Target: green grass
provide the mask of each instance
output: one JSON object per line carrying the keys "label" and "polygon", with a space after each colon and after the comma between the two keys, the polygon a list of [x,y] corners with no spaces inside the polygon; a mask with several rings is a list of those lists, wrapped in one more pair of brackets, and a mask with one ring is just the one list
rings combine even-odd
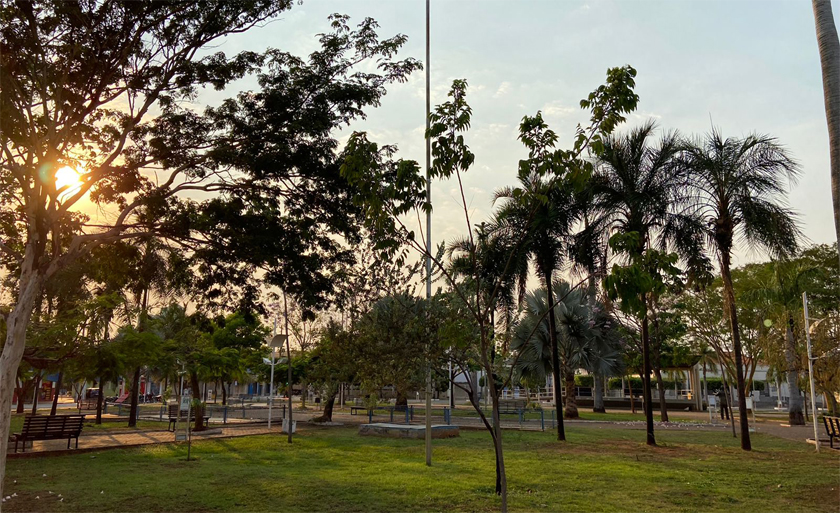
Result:
{"label": "green grass", "polygon": [[[258,436],[193,443],[194,462],[185,462],[186,446],[173,444],[44,458],[9,460],[5,495],[18,494],[3,506],[3,511],[407,511],[486,511],[499,509],[499,500],[494,493],[494,464],[491,440],[485,431],[463,431],[461,438],[435,441],[433,467],[425,467],[423,441],[358,437],[355,427],[303,430],[291,446],[279,436]],[[511,511],[781,511],[785,512],[836,511],[838,500],[838,453],[816,455],[810,446],[758,434],[754,436],[754,452],[744,454],[729,434],[709,431],[662,431],[657,434],[660,447],[650,448],[642,443],[644,433],[637,429],[568,427],[568,443],[555,442],[551,433],[506,431],[504,438]]]}

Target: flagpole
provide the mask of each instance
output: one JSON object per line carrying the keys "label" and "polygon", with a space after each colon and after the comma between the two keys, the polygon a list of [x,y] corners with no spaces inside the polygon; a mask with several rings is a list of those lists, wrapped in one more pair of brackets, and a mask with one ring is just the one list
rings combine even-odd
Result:
{"label": "flagpole", "polygon": [[[426,90],[426,177],[427,203],[431,206],[431,184],[430,177],[431,143],[428,133],[430,128],[430,0],[426,0],[426,51],[425,68]],[[425,435],[426,465],[430,467],[432,463],[431,402],[432,389],[431,384],[431,365],[428,363],[426,381]],[[426,214],[426,297],[429,301],[432,295],[431,274],[431,253],[432,249],[431,226],[431,209],[429,208]]]}

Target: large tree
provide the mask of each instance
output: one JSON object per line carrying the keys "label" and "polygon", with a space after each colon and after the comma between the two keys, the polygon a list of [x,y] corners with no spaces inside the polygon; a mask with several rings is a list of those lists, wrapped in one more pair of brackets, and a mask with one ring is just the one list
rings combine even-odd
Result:
{"label": "large tree", "polygon": [[648,122],[626,134],[610,137],[605,141],[604,150],[599,156],[592,187],[593,201],[596,214],[584,231],[584,239],[594,240],[593,233],[614,233],[611,244],[615,253],[625,259],[626,267],[613,266],[613,292],[615,297],[621,297],[624,309],[637,317],[641,326],[641,341],[643,361],[642,376],[647,427],[647,444],[655,445],[651,404],[649,314],[652,296],[664,292],[675,262],[664,251],[675,249],[692,268],[701,269],[707,267],[701,244],[702,229],[696,219],[682,210],[687,201],[685,175],[677,164],[677,156],[681,148],[679,136],[674,132],[665,133],[656,145],[651,143],[655,133],[655,124]]}
{"label": "large tree", "polygon": [[[364,108],[378,105],[389,83],[400,81],[420,66],[415,60],[395,61],[395,54],[407,39],[403,35],[380,40],[373,19],[351,28],[346,16],[332,16],[333,30],[319,36],[320,48],[305,59],[277,50],[228,55],[206,49],[228,35],[247,31],[290,7],[290,0],[221,0],[197,3],[68,1],[54,0],[38,4],[27,2],[1,4],[0,111],[4,112],[0,154],[2,249],[4,263],[13,267],[13,291],[0,367],[0,439],[7,438],[14,377],[26,344],[25,330],[43,284],[72,261],[96,247],[123,239],[156,234],[187,248],[205,292],[202,302],[254,302],[261,283],[274,284],[309,305],[324,299],[331,285],[330,268],[350,256],[340,242],[355,243],[358,212],[351,203],[352,192],[340,175],[339,144],[332,131],[364,115]],[[199,90],[206,86],[220,89],[247,74],[256,74],[259,91],[242,93],[202,113],[190,108]],[[68,216],[93,201],[104,213],[66,230]],[[0,483],[4,474],[6,444],[0,444]],[[75,169],[80,178],[66,181],[67,167]],[[372,63],[363,73],[355,69],[366,60]]]}
{"label": "large tree", "polygon": [[796,251],[800,234],[792,211],[787,208],[784,201],[788,183],[794,180],[798,172],[798,166],[776,140],[768,136],[754,135],[743,138],[723,138],[718,130],[712,130],[709,134],[687,145],[683,160],[688,168],[692,196],[691,203],[705,226],[707,243],[717,256],[722,276],[725,311],[729,321],[735,363],[742,450],[751,450],[748,420],[741,332],[731,271],[731,261],[736,237],[740,237],[748,246],[766,249],[776,256],[789,255]]}
{"label": "large tree", "polygon": [[[522,121],[520,138],[529,149],[528,166],[520,169],[519,177],[520,187],[505,187],[495,193],[495,197],[501,204],[496,214],[500,230],[527,234],[518,248],[518,252],[531,258],[548,297],[552,299],[547,305],[547,314],[549,345],[551,356],[552,385],[557,416],[557,440],[565,440],[563,417],[560,413],[563,402],[562,396],[563,370],[561,363],[553,287],[556,272],[566,263],[576,224],[582,219],[580,208],[574,200],[576,190],[574,182],[564,177],[555,169],[550,170],[550,176],[543,178],[536,168],[559,163],[551,157],[557,136],[548,127],[539,113],[532,118],[527,117]],[[574,394],[574,388],[566,390],[567,399]]]}

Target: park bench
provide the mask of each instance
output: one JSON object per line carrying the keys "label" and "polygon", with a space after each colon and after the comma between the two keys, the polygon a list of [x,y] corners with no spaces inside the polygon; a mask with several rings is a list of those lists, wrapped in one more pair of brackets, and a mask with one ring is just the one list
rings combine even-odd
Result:
{"label": "park bench", "polygon": [[[170,404],[168,407],[168,430],[174,432],[177,422],[187,420],[185,414],[186,412],[182,411],[179,404]],[[210,415],[205,411],[203,417],[205,425],[209,423]],[[195,411],[194,407],[190,406],[190,413],[189,411],[190,418],[195,418]]]}
{"label": "park bench", "polygon": [[840,439],[840,417],[836,417],[824,416],[823,421],[826,431],[826,432],[829,437],[830,447],[834,448],[833,442],[835,438]]}
{"label": "park bench", "polygon": [[27,442],[37,440],[58,440],[67,439],[67,448],[70,449],[71,439],[75,438],[76,442],[75,447],[78,448],[78,439],[83,427],[85,415],[28,415],[24,418],[24,422],[21,433],[14,433],[15,447],[15,452],[17,452],[18,442],[23,442],[23,452],[25,452]]}
{"label": "park bench", "polygon": [[85,399],[80,399],[77,403],[77,407],[79,411],[86,410],[93,410],[93,411],[97,410],[98,402],[98,398],[87,398]]}
{"label": "park bench", "polygon": [[521,411],[525,409],[527,405],[527,399],[500,399],[499,404],[500,414],[517,414]]}

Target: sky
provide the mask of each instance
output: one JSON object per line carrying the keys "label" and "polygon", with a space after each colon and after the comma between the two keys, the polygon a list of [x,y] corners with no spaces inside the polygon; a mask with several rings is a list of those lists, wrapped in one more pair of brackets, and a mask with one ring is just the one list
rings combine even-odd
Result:
{"label": "sky", "polygon": [[[803,0],[773,1],[643,1],[615,0],[561,1],[431,0],[431,105],[442,104],[453,79],[464,78],[470,83],[467,98],[473,109],[473,124],[465,139],[477,157],[464,182],[473,224],[486,219],[492,209],[493,191],[516,182],[517,162],[527,154],[517,139],[520,118],[541,111],[565,148],[571,147],[574,127],[588,119],[577,103],[604,81],[607,68],[629,64],[637,69],[636,91],[640,98],[638,109],[618,131],[625,130],[652,118],[662,130],[677,130],[686,135],[701,135],[715,125],[726,136],[738,137],[752,133],[770,134],[786,147],[803,168],[799,182],[790,189],[789,204],[799,213],[803,232],[811,243],[832,243],[834,236],[830,191],[828,144],[819,57],[810,2]],[[401,32],[410,38],[400,55],[425,60],[425,2],[421,0],[366,1],[306,0],[267,25],[227,39],[213,50],[228,53],[272,47],[304,56],[317,48],[316,35],[329,30],[328,14],[350,14],[352,24],[370,16],[379,22],[382,38]],[[399,146],[399,156],[424,163],[425,79],[421,71],[404,84],[391,85],[382,105],[350,129],[367,131],[372,141]],[[467,229],[455,183],[433,184],[433,239],[436,243],[466,234]],[[204,91],[196,102],[212,105],[240,90],[257,88],[253,79],[243,79],[224,92]],[[765,259],[765,255],[741,248],[736,252],[735,265]]]}

